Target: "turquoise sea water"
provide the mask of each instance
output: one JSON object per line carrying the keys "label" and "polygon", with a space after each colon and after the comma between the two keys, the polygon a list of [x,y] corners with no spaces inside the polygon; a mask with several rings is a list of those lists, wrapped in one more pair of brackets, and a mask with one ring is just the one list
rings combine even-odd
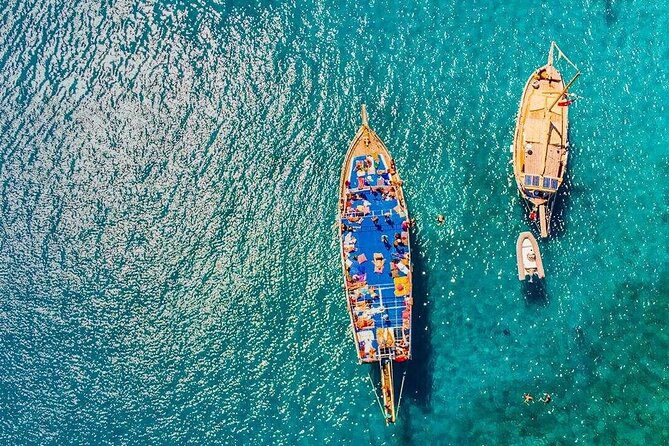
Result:
{"label": "turquoise sea water", "polygon": [[[0,7],[0,444],[227,444],[660,445],[669,443],[669,239],[669,154],[665,137],[669,129],[669,5],[656,1],[287,2],[9,0]],[[360,125],[359,108],[365,102],[372,124],[396,158],[412,213],[416,219],[414,351],[397,425],[385,428],[369,380],[372,368],[357,365],[349,330],[334,226],[340,169],[348,142]],[[560,195],[555,237],[540,244],[548,277],[543,284],[522,285],[516,278],[515,239],[527,227],[513,182],[509,153],[519,96],[530,71],[543,63],[552,38],[584,72],[572,90],[582,97],[570,110],[572,147],[567,186]],[[551,404],[522,404],[523,393],[554,395]],[[437,213],[446,215],[446,225],[433,222]]]}

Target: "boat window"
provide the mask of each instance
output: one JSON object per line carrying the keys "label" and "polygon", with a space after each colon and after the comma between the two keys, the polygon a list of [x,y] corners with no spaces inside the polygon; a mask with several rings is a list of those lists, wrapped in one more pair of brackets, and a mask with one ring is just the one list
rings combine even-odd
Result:
{"label": "boat window", "polygon": [[550,184],[551,182],[550,178],[543,178],[543,188],[550,188]]}
{"label": "boat window", "polygon": [[526,175],[524,180],[524,184],[528,186],[530,186],[532,183],[532,177],[530,175]]}
{"label": "boat window", "polygon": [[557,189],[558,187],[558,183],[557,179],[551,179],[551,188],[553,189]]}
{"label": "boat window", "polygon": [[539,184],[539,176],[532,176],[532,185],[534,186],[538,186]]}

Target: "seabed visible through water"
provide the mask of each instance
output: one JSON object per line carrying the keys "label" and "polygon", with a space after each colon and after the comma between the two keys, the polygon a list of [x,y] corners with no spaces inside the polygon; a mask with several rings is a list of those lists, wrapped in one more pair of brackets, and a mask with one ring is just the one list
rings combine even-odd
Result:
{"label": "seabed visible through water", "polygon": [[[668,302],[669,159],[662,136],[668,131],[669,6],[661,2],[639,1],[418,3],[146,1],[9,1],[0,6],[0,188],[0,444],[230,444],[659,445],[669,443]],[[358,366],[349,333],[334,226],[340,169],[348,143],[358,126],[360,104],[367,103],[371,124],[395,156],[411,212],[418,222],[414,236],[414,348],[397,425],[385,428],[370,386],[368,366]],[[522,284],[516,278],[515,243],[518,233],[528,229],[512,178],[509,152],[520,94],[529,73],[543,62],[553,39],[584,72],[571,90],[581,97],[570,109],[571,156],[553,238],[539,242],[547,275],[543,283]],[[548,406],[537,401],[545,391],[554,397]],[[536,403],[523,405],[523,393],[533,393]],[[447,216],[443,226],[434,222],[437,213]]]}

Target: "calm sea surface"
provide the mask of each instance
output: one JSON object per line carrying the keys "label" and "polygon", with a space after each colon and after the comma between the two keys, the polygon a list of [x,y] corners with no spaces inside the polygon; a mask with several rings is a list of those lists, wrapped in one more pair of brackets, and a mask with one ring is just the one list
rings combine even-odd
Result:
{"label": "calm sea surface", "polygon": [[[0,444],[183,445],[405,445],[669,445],[669,3],[649,0],[444,2],[260,1],[8,0],[0,4]],[[358,128],[360,104],[367,103],[371,123],[396,158],[417,228],[414,236],[416,292],[414,359],[409,367],[397,425],[385,428],[369,379],[373,368],[357,365],[350,336],[334,227],[340,169],[348,142]],[[581,97],[570,109],[572,150],[567,182],[559,197],[554,238],[540,243],[548,276],[544,283],[522,284],[516,279],[515,240],[528,227],[512,179],[510,147],[520,93],[531,71],[545,62],[551,39],[584,71],[572,90]],[[522,404],[523,393],[553,395],[551,404]],[[440,212],[447,217],[444,226],[434,222]]]}

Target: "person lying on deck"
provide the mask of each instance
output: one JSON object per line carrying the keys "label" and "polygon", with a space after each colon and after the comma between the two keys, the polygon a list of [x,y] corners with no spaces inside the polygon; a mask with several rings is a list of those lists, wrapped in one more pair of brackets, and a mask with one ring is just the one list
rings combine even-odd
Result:
{"label": "person lying on deck", "polygon": [[400,274],[399,273],[397,266],[397,260],[393,260],[390,264],[390,275],[392,278],[399,277]]}
{"label": "person lying on deck", "polygon": [[403,247],[406,246],[405,240],[402,237],[400,233],[395,233],[394,247],[397,248],[401,246]]}
{"label": "person lying on deck", "polygon": [[403,338],[402,338],[400,339],[399,339],[396,345],[396,356],[402,357],[407,356],[408,352],[408,347],[409,345],[407,340]]}
{"label": "person lying on deck", "polygon": [[361,300],[363,301],[356,301],[354,306],[356,311],[362,311],[370,309],[370,303],[365,300]]}
{"label": "person lying on deck", "polygon": [[390,245],[391,246],[389,242],[388,237],[388,236],[384,234],[381,236],[381,240],[384,245],[387,249],[390,249]]}
{"label": "person lying on deck", "polygon": [[[347,288],[350,290],[354,290],[363,287],[367,285],[366,281],[355,281],[347,283]],[[353,276],[354,280],[356,276]]]}
{"label": "person lying on deck", "polygon": [[383,273],[385,263],[385,259],[382,253],[374,253],[374,259],[373,261],[375,269],[374,270],[375,273],[379,274]]}
{"label": "person lying on deck", "polygon": [[391,186],[392,187],[385,187],[382,191],[382,198],[387,201],[393,200],[397,198],[397,196],[395,188]]}
{"label": "person lying on deck", "polygon": [[365,215],[371,213],[370,206],[371,206],[371,202],[370,202],[365,199],[366,200],[362,200],[362,203],[356,207],[357,210]]}
{"label": "person lying on deck", "polygon": [[361,174],[365,175],[365,169],[364,162],[360,160],[357,160],[355,164],[355,168],[357,176],[361,176]]}
{"label": "person lying on deck", "polygon": [[356,319],[355,324],[356,328],[360,330],[366,328],[370,327],[374,327],[374,323],[373,319],[367,317],[361,316]]}
{"label": "person lying on deck", "polygon": [[376,169],[375,165],[374,160],[370,154],[366,158],[365,163],[368,173],[372,174],[376,174]]}

